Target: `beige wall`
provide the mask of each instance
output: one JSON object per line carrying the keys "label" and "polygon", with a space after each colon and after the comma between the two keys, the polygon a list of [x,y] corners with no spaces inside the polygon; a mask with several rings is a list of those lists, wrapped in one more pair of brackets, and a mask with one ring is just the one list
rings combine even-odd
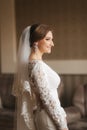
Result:
{"label": "beige wall", "polygon": [[55,47],[53,50],[52,55],[48,56],[47,54],[46,58],[53,59],[57,59],[55,60],[62,59],[87,59],[87,6],[87,1],[85,0],[60,0],[62,1],[56,0],[15,0],[16,6],[16,13],[17,31],[17,37],[18,39],[20,35],[22,30],[28,25],[38,22],[44,23],[52,25],[52,26],[54,30],[54,37]]}
{"label": "beige wall", "polygon": [[[3,26],[1,26],[1,19],[0,21],[0,46],[2,46],[0,49],[0,62],[1,60],[0,66],[2,62],[3,63],[2,67],[7,67],[2,69],[5,72],[13,72],[14,70],[14,61],[16,54],[15,55],[16,50],[15,45],[15,19],[14,11],[15,9],[16,17],[16,27],[17,45],[18,43],[19,37],[23,29],[28,25],[38,22],[44,23],[52,25],[52,26],[54,30],[54,38],[55,46],[53,50],[51,55],[46,55],[45,58],[46,60],[51,59],[51,61],[56,60],[54,61],[63,60],[75,60],[75,64],[73,65],[77,65],[77,69],[79,64],[78,60],[85,60],[86,62],[82,63],[81,66],[81,70],[84,66],[86,67],[87,61],[86,61],[87,57],[87,49],[86,51],[87,45],[87,23],[87,16],[86,18],[87,12],[87,7],[86,9],[87,1],[85,0],[65,0],[67,1],[61,0],[62,1],[56,0],[52,0],[54,1],[48,0],[9,0],[10,2],[15,1],[15,5],[16,6],[12,5],[13,8],[9,8],[8,3],[9,5],[9,2],[5,0],[0,0],[0,2],[1,3],[5,3],[5,6],[9,9],[6,9],[11,13],[13,11],[13,15],[10,15],[13,17],[8,17],[6,20],[6,18],[8,14],[7,12],[3,14],[1,10],[5,10],[4,9],[1,4],[0,4],[1,8],[0,9],[0,20],[1,18],[1,14],[5,19],[2,23]],[[5,34],[6,32],[6,38],[4,36],[3,39],[3,43],[1,43],[2,40],[1,35],[3,33],[3,29]],[[59,71],[58,72],[62,69],[66,69],[65,70],[62,72],[68,73],[64,71],[67,69],[61,67]],[[72,67],[71,66],[70,67],[67,61],[68,68]],[[9,52],[9,46],[12,47]],[[82,70],[80,71],[84,73],[85,69],[84,67],[84,71]],[[61,61],[60,66],[61,66],[61,63],[64,67],[63,63]],[[6,50],[2,51],[4,47],[5,49]],[[7,43],[6,41],[5,43],[7,37]],[[6,63],[8,63],[8,67],[7,65]],[[13,10],[12,11],[9,11],[9,10]],[[9,56],[9,57],[6,56],[10,55]],[[72,71],[69,72],[72,73]],[[10,18],[10,23],[9,21]],[[79,68],[80,70],[80,65]]]}
{"label": "beige wall", "polygon": [[1,46],[0,51],[0,57],[1,65],[0,63],[1,67],[0,67],[1,69],[1,73],[14,73],[15,71],[16,55],[16,34],[15,19],[14,1],[15,0],[0,0],[0,9],[1,13],[0,18],[0,48]]}

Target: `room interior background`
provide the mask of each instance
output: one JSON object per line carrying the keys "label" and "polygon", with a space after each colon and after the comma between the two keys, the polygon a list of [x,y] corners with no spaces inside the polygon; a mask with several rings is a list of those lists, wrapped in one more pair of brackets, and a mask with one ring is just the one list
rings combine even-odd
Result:
{"label": "room interior background", "polygon": [[13,83],[16,66],[16,59],[19,40],[22,30],[27,26],[37,22],[43,23],[51,25],[54,31],[54,40],[55,46],[52,51],[52,55],[46,55],[44,56],[44,60],[57,72],[58,72],[61,78],[61,86],[63,89],[63,102],[61,102],[64,107],[70,106],[73,105],[72,100],[75,92],[77,88],[81,86],[83,87],[87,82],[87,1],[85,0],[0,0],[0,129],[7,130],[12,130],[14,126],[14,114],[15,98],[13,97],[11,92]]}
{"label": "room interior background", "polygon": [[87,9],[86,4],[87,6],[87,1],[85,0],[65,0],[67,1],[61,0],[62,1],[56,0],[7,0],[9,1],[4,0],[0,0],[0,30],[0,73],[2,74],[7,73],[13,73],[14,75],[15,70],[15,66],[17,49],[20,35],[23,29],[27,26],[37,22],[44,23],[48,24],[52,26],[54,31],[54,39],[55,47],[52,51],[52,55],[47,55],[43,58],[48,61],[47,62],[51,64],[54,68],[61,76],[63,80],[65,87],[66,93],[71,94],[74,88],[80,84],[87,82],[87,68],[86,70],[87,62]]}

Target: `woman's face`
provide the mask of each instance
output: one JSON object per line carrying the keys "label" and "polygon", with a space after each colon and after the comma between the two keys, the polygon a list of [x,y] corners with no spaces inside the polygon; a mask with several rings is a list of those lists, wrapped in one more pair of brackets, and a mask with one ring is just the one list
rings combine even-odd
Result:
{"label": "woman's face", "polygon": [[53,39],[53,35],[51,31],[50,30],[42,40],[38,41],[38,48],[41,52],[42,53],[51,53],[51,47],[54,46]]}

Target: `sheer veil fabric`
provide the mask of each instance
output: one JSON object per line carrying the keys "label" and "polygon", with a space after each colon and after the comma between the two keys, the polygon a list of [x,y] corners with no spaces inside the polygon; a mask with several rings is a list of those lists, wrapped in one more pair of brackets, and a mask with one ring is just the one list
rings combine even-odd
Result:
{"label": "sheer veil fabric", "polygon": [[16,105],[17,103],[16,112],[16,119],[17,117],[16,121],[18,123],[14,125],[17,126],[16,130],[35,130],[33,119],[32,102],[32,98],[31,89],[28,79],[28,67],[29,57],[31,50],[29,41],[30,33],[30,27],[32,26],[29,26],[25,28],[20,38],[18,53],[17,60],[17,71],[15,75],[14,82],[13,86],[12,93],[16,98],[17,100]]}

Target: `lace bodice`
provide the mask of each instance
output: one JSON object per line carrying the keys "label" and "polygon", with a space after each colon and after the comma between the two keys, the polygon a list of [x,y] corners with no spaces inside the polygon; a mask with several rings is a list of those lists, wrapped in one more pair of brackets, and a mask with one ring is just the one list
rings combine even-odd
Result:
{"label": "lace bodice", "polygon": [[66,115],[65,111],[64,110],[61,106],[58,96],[57,89],[60,83],[60,78],[58,74],[50,68],[47,64],[42,61],[38,60],[33,60],[31,61],[30,61],[28,66],[29,74],[29,80],[33,90],[35,90],[36,95],[38,94],[40,98],[40,100],[41,100],[45,110],[47,111],[53,120],[55,124],[59,127],[61,128],[59,129],[67,128],[67,124],[65,119]]}

